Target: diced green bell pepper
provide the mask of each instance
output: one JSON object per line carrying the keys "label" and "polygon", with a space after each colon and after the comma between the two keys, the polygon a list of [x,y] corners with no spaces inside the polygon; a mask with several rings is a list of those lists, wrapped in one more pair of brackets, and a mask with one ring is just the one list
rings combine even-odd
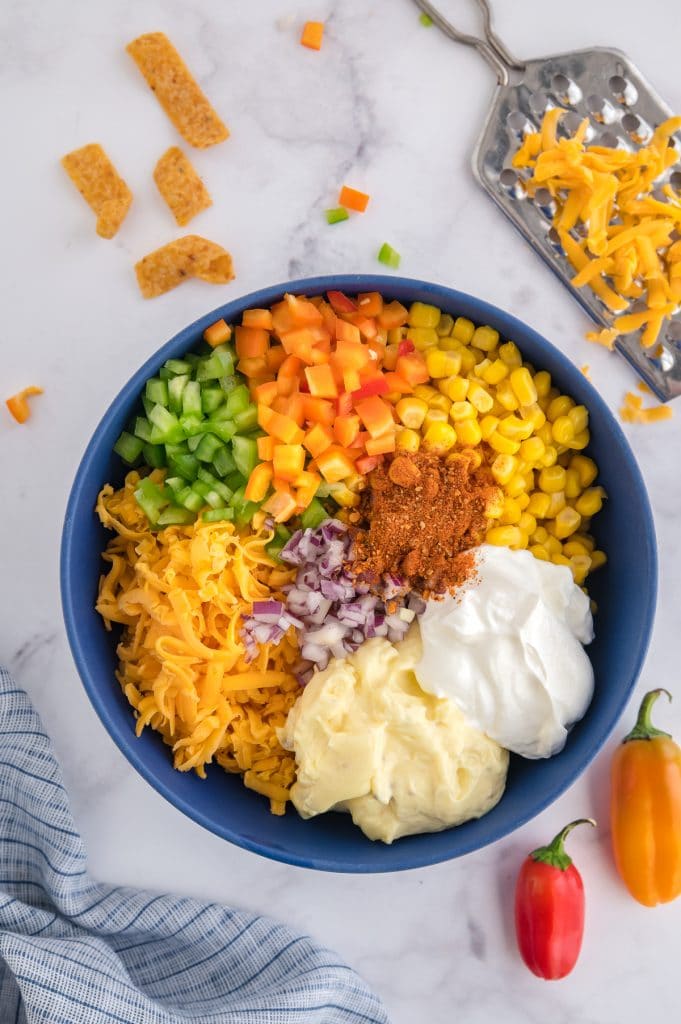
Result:
{"label": "diced green bell pepper", "polygon": [[166,454],[164,446],[159,444],[144,444],[142,451],[144,461],[152,468],[162,468],[166,466]]}
{"label": "diced green bell pepper", "polygon": [[238,413],[246,410],[251,403],[250,394],[248,388],[244,385],[239,385],[227,395],[226,402],[226,407],[230,416],[233,417]]}
{"label": "diced green bell pepper", "polygon": [[155,429],[152,432],[151,443],[174,444],[178,443],[186,438],[184,432],[178,419],[168,409],[158,404],[154,406],[149,415],[149,419]]}
{"label": "diced green bell pepper", "polygon": [[162,527],[172,525],[187,525],[193,523],[196,519],[196,513],[188,509],[173,505],[166,509],[159,515],[157,525]]}
{"label": "diced green bell pepper", "polygon": [[160,513],[169,503],[161,488],[150,479],[146,477],[140,480],[139,484],[134,493],[136,501],[152,525],[156,525],[158,521]]}
{"label": "diced green bell pepper", "polygon": [[190,380],[186,385],[183,394],[183,406],[182,411],[184,416],[201,418],[203,412],[202,408],[201,393],[200,385],[195,381]]}
{"label": "diced green bell pepper", "polygon": [[223,403],[225,396],[221,388],[217,387],[204,386],[201,390],[201,406],[203,415],[208,415],[212,413]]}
{"label": "diced green bell pepper", "polygon": [[252,439],[239,436],[235,436],[232,441],[232,451],[236,466],[243,477],[247,479],[257,464],[259,460],[256,441]]}
{"label": "diced green bell pepper", "polygon": [[213,464],[215,471],[220,478],[226,477],[235,470],[236,466],[232,453],[225,447],[218,451],[214,457]]}
{"label": "diced green bell pepper", "polygon": [[167,382],[158,378],[151,378],[146,382],[145,394],[148,399],[156,405],[160,405],[166,407],[168,406],[168,386]]}
{"label": "diced green bell pepper", "polygon": [[179,375],[172,378],[168,383],[168,406],[170,411],[178,417],[183,413],[183,403],[182,401],[184,389],[189,381],[189,376],[185,375]]}
{"label": "diced green bell pepper", "polygon": [[123,461],[129,465],[133,465],[137,460],[142,452],[144,441],[140,438],[135,436],[127,431],[123,431],[114,446],[114,451],[120,456]]}
{"label": "diced green bell pepper", "polygon": [[213,461],[214,456],[222,445],[222,442],[212,434],[204,434],[194,453],[196,457],[199,461],[208,463]]}
{"label": "diced green bell pepper", "polygon": [[153,430],[152,424],[146,419],[142,417],[137,417],[135,421],[134,430],[134,435],[146,443],[150,443]]}
{"label": "diced green bell pepper", "polygon": [[258,421],[257,406],[251,405],[235,415],[234,422],[239,433],[247,433],[258,427]]}
{"label": "diced green bell pepper", "polygon": [[203,521],[208,522],[230,521],[234,519],[235,513],[233,508],[227,507],[207,509],[202,514]]}
{"label": "diced green bell pepper", "polygon": [[315,529],[320,523],[329,518],[328,512],[317,498],[314,498],[301,515],[301,524],[304,529]]}
{"label": "diced green bell pepper", "polygon": [[193,369],[192,363],[186,359],[182,360],[172,359],[168,359],[164,365],[167,370],[174,376],[181,375],[186,375],[191,376]]}

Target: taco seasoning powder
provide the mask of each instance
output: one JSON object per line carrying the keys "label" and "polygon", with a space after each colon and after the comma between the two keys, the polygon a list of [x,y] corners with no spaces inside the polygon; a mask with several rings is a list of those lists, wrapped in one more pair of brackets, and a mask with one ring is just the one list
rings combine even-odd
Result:
{"label": "taco seasoning powder", "polygon": [[498,498],[499,490],[486,468],[472,469],[469,457],[464,453],[446,457],[426,452],[398,454],[386,460],[371,473],[359,507],[358,525],[354,534],[354,558],[347,569],[362,581],[378,584],[386,574],[399,576],[405,588],[427,596],[441,595],[457,587],[476,572],[473,548],[483,540],[488,521],[487,511],[491,501]]}

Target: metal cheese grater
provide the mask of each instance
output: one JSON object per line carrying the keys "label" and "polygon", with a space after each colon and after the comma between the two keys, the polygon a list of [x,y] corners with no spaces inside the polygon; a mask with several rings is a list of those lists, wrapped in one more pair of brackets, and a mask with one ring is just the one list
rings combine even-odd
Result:
{"label": "metal cheese grater", "polygon": [[[483,15],[483,39],[459,31],[427,0],[414,1],[452,40],[474,47],[494,69],[498,83],[488,118],[473,155],[473,173],[482,186],[597,323],[605,327],[613,326],[613,314],[590,288],[576,289],[570,284],[575,271],[567,259],[551,221],[555,210],[549,190],[538,189],[534,200],[527,197],[522,185],[523,173],[512,168],[511,160],[526,133],[537,129],[547,108],[559,105],[568,111],[561,120],[561,128],[572,135],[584,117],[589,117],[592,129],[589,143],[631,149],[647,142],[658,124],[673,113],[626,55],[615,49],[595,48],[523,62],[514,59],[494,33],[488,0],[475,0]],[[658,345],[647,351],[640,346],[640,330],[617,338],[616,347],[663,403],[681,394],[681,312],[663,326]],[[672,168],[666,179],[676,189],[681,189],[681,170]],[[681,151],[681,139],[673,135],[672,142]]]}

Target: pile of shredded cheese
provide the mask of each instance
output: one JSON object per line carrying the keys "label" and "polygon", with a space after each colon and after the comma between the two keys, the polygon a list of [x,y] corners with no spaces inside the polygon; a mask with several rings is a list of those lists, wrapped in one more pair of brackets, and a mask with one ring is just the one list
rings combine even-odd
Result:
{"label": "pile of shredded cheese", "polygon": [[[670,118],[656,129],[648,145],[633,151],[584,144],[590,121],[586,118],[572,138],[557,138],[558,121],[566,111],[555,107],[545,114],[540,131],[528,134],[512,162],[516,168],[530,168],[533,174],[525,184],[529,195],[533,196],[538,188],[546,188],[558,204],[553,222],[566,254],[578,273],[571,282],[577,287],[589,285],[613,314],[618,314],[612,327],[586,336],[612,349],[616,337],[642,328],[641,343],[645,348],[654,347],[663,324],[681,304],[681,241],[674,241],[675,233],[681,226],[681,195],[668,184],[662,186],[663,201],[652,196],[659,178],[681,157],[680,151],[670,144],[671,136],[681,128],[681,117]],[[640,311],[626,312],[634,300],[644,307]],[[587,236],[578,240],[575,230],[581,224]]]}
{"label": "pile of shredded cheese", "polygon": [[[240,637],[242,615],[250,613],[253,600],[282,597],[280,588],[295,575],[275,565],[264,548],[273,536],[268,529],[239,533],[230,522],[198,523],[152,532],[133,495],[140,475],[132,471],[119,491],[105,485],[98,498],[97,513],[104,526],[116,532],[102,556],[111,568],[101,579],[96,607],[109,630],[115,623],[124,627],[117,651],[119,659],[118,680],[137,717],[137,735],[147,726],[157,730],[173,749],[175,767],[181,771],[194,770],[204,778],[206,765],[215,759],[226,771],[243,773],[245,785],[270,799],[273,813],[283,814],[295,773],[295,758],[280,746],[277,735],[300,691],[291,668],[299,656],[292,629],[278,646],[263,645],[256,660],[248,664]],[[160,483],[164,472],[155,470],[150,477]]]}

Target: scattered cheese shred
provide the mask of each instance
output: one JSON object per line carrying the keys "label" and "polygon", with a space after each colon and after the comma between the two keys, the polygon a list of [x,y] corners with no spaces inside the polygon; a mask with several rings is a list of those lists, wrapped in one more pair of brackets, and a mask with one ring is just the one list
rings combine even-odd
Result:
{"label": "scattered cheese shred", "polygon": [[590,368],[589,364],[583,364],[580,369],[580,370],[583,375],[587,380],[591,381]]}
{"label": "scattered cheese shred", "polygon": [[[242,773],[246,786],[270,798],[272,812],[282,814],[295,776],[295,758],[280,746],[277,734],[300,691],[291,668],[299,656],[293,630],[276,646],[264,644],[254,662],[247,662],[240,636],[241,616],[250,613],[253,600],[281,596],[279,588],[295,574],[275,566],[264,548],[273,535],[266,527],[249,534],[239,533],[230,522],[202,523],[152,532],[133,495],[140,474],[131,471],[118,492],[106,485],[98,497],[97,512],[103,525],[116,533],[102,556],[111,568],[101,579],[96,607],[109,630],[115,624],[122,626],[117,679],[136,714],[138,736],[147,725],[159,732],[173,751],[175,767],[181,771],[194,770],[204,779],[207,765],[214,760],[229,772]],[[150,477],[161,484],[165,472],[155,469]]]}
{"label": "scattered cheese shred", "polygon": [[[553,223],[568,259],[577,272],[571,281],[576,288],[591,287],[612,314],[626,314],[615,318],[612,327],[587,334],[587,338],[612,349],[617,336],[641,330],[640,344],[648,350],[656,344],[663,326],[681,305],[681,243],[675,239],[681,223],[681,195],[668,183],[661,188],[666,201],[653,197],[661,177],[681,158],[681,150],[672,144],[672,137],[681,127],[681,117],[670,118],[656,128],[649,143],[632,152],[617,148],[584,144],[590,121],[584,118],[574,136],[558,138],[559,121],[566,111],[554,107],[545,114],[540,130],[527,135],[513,159],[513,166],[533,172],[524,185],[532,197],[539,188],[546,189],[557,203]],[[631,302],[636,300],[644,307],[631,313]]]}
{"label": "scattered cheese shred", "polygon": [[[668,405],[660,405],[644,408],[642,396],[628,391],[624,398],[624,403],[619,412],[621,420],[626,423],[648,423],[671,419],[673,415],[673,409]],[[640,390],[651,393],[645,384],[638,384]]]}

